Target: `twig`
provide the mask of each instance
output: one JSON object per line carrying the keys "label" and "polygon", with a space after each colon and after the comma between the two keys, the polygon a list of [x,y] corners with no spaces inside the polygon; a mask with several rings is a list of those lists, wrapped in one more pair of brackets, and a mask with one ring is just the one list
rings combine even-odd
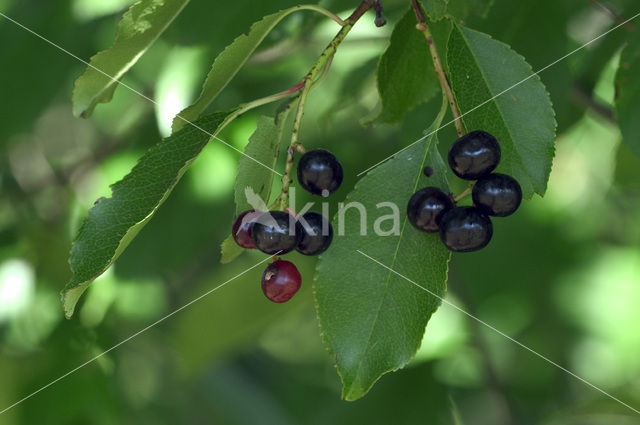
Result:
{"label": "twig", "polygon": [[422,7],[418,2],[418,0],[411,0],[412,4],[418,23],[415,27],[424,34],[429,48],[436,73],[443,91],[448,101],[454,120],[454,124],[459,137],[463,136],[466,132],[463,125],[458,107],[440,58],[433,40],[432,34],[430,33]]}
{"label": "twig", "polygon": [[612,109],[601,103],[596,101],[592,96],[583,89],[578,86],[575,86],[572,92],[572,97],[575,103],[583,107],[592,111],[609,122],[613,124],[617,125],[617,121],[613,112]]}
{"label": "twig", "polygon": [[288,201],[289,191],[289,187],[292,181],[291,174],[293,167],[295,152],[305,151],[299,141],[299,132],[307,97],[317,78],[320,77],[328,72],[328,68],[336,52],[338,47],[361,16],[374,5],[371,0],[363,0],[351,15],[345,20],[345,24],[334,38],[325,49],[311,69],[302,80],[302,89],[300,92],[296,114],[294,120],[290,145],[287,151],[287,158],[285,168],[282,179],[282,186],[281,193],[274,205],[282,208],[286,207]]}
{"label": "twig", "polygon": [[619,24],[623,23],[623,26],[627,31],[632,32],[635,30],[635,26],[627,21],[618,14],[604,4],[597,0],[589,0],[591,4],[600,9],[610,16],[612,18]]}

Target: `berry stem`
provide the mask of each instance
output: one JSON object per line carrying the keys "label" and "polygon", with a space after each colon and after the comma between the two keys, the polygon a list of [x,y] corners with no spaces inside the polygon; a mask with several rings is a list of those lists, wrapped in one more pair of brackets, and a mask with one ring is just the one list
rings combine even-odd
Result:
{"label": "berry stem", "polygon": [[292,181],[291,173],[293,168],[295,152],[305,152],[304,148],[299,141],[299,132],[304,110],[308,95],[312,87],[322,80],[328,72],[337,49],[358,20],[372,7],[374,2],[371,0],[363,0],[354,11],[344,22],[344,24],[338,33],[324,50],[314,65],[301,81],[302,88],[299,95],[298,106],[293,124],[291,140],[287,152],[287,156],[285,168],[282,179],[282,187],[280,195],[274,204],[281,209],[287,206],[289,194],[289,187]]}
{"label": "berry stem", "polygon": [[457,202],[467,196],[471,194],[472,192],[473,187],[474,183],[473,182],[469,184],[469,185],[464,191],[457,195],[453,198],[455,202]]}
{"label": "berry stem", "polygon": [[466,132],[463,125],[458,107],[456,102],[441,60],[434,42],[433,37],[428,27],[425,15],[421,5],[417,0],[411,0],[411,1],[418,23],[415,27],[424,34],[429,48],[436,73],[444,94],[447,99],[454,119],[454,123],[458,136],[462,137]]}

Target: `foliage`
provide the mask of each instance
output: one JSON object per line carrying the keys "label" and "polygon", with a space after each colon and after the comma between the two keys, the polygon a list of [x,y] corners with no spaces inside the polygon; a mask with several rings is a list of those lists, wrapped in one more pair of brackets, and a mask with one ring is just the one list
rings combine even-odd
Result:
{"label": "foliage", "polygon": [[[387,28],[375,28],[369,11],[339,45],[325,76],[321,68],[306,100],[299,140],[307,149],[321,147],[335,152],[346,170],[342,188],[326,200],[337,231],[340,203],[358,201],[367,206],[369,235],[361,236],[357,210],[346,211],[345,232],[319,260],[289,253],[303,275],[302,291],[284,306],[271,305],[259,291],[261,267],[247,271],[266,257],[239,249],[228,236],[234,214],[249,207],[243,193],[247,186],[269,203],[281,189],[279,173],[285,174],[289,136],[303,78],[340,28],[324,15],[297,12],[308,8],[287,0],[268,2],[92,1],[68,0],[33,7],[12,0],[0,4],[7,15],[81,58],[94,56],[90,63],[154,100],[157,79],[182,49],[217,57],[192,72],[203,80],[202,93],[183,92],[188,85],[166,81],[169,100],[209,135],[177,119],[174,134],[162,141],[153,104],[88,67],[1,17],[0,36],[12,42],[0,49],[4,85],[0,166],[0,411],[146,327],[145,332],[0,415],[0,423],[39,423],[47,410],[47,423],[360,423],[523,423],[635,423],[628,409],[560,371],[358,253],[367,254],[634,407],[638,405],[640,339],[631,324],[637,323],[640,233],[636,123],[638,21],[623,26],[536,75],[532,74],[637,13],[634,0],[607,1],[611,14],[587,1],[431,0],[422,2],[434,41],[467,130],[479,128],[496,133],[504,149],[500,170],[518,176],[529,199],[511,219],[494,221],[495,239],[482,253],[449,255],[433,235],[421,234],[405,223],[403,207],[414,189],[433,184],[457,194],[465,189],[443,166],[442,158],[456,137],[451,115],[441,115],[441,86],[409,0],[384,0]],[[399,234],[381,238],[372,231],[377,219],[391,211],[383,201],[400,206]],[[345,19],[358,2],[326,0],[320,4]],[[63,321],[58,292],[65,282],[64,311],[73,320]],[[425,163],[437,171],[430,179],[420,173]],[[395,155],[359,178],[355,175],[390,156]],[[299,205],[316,200],[298,192]],[[66,258],[71,245],[71,280]]]}
{"label": "foliage", "polygon": [[107,103],[111,100],[120,80],[123,76],[158,38],[189,2],[189,0],[141,0],[131,7],[122,17],[114,43],[109,49],[99,53],[91,58],[90,65],[82,76],[77,79],[73,93],[74,111],[77,116],[89,117],[98,103]]}
{"label": "foliage", "polygon": [[543,195],[550,172],[554,149],[556,123],[552,106],[544,86],[527,63],[507,46],[493,40],[487,35],[456,25],[449,40],[447,54],[452,88],[461,111],[464,115],[462,119],[469,131],[482,129],[494,135],[500,142],[503,153],[499,169],[516,178],[522,187],[525,198],[531,198],[534,192]]}
{"label": "foliage", "polygon": [[[446,167],[437,149],[437,135],[432,131],[440,126],[445,110],[444,107],[429,130],[432,134],[424,141],[413,146],[369,173],[361,179],[346,200],[342,212],[346,218],[339,225],[344,227],[344,237],[338,237],[319,262],[315,285],[316,306],[324,341],[337,362],[337,367],[343,383],[343,398],[353,400],[362,397],[382,374],[402,367],[414,356],[419,347],[427,321],[439,306],[439,299],[426,296],[424,292],[391,272],[374,265],[358,251],[384,262],[390,268],[415,279],[441,298],[445,293],[447,266],[450,254],[440,242],[439,235],[421,233],[410,225],[404,213],[398,229],[389,217],[393,215],[393,207],[403,206],[416,190],[428,184],[422,172],[426,165],[434,168],[434,178],[428,183],[447,191]],[[361,227],[361,212],[346,213],[347,205],[356,202],[362,204],[368,214],[379,213],[374,224],[391,236],[383,237],[372,229]]]}

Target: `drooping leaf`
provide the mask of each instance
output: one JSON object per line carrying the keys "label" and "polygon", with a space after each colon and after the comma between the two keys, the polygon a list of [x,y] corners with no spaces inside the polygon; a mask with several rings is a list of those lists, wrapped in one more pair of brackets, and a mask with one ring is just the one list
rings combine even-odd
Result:
{"label": "drooping leaf", "polygon": [[639,100],[636,96],[640,93],[640,31],[636,31],[622,52],[615,82],[616,91],[615,102],[617,118],[623,137],[624,142],[636,155],[640,156],[640,104]]}
{"label": "drooping leaf", "polygon": [[[272,184],[276,174],[261,164],[274,168],[280,151],[283,128],[290,109],[290,103],[286,108],[279,113],[276,118],[262,116],[258,121],[257,128],[250,138],[244,151],[245,155],[240,158],[235,187],[236,216],[249,209],[266,209],[271,194]],[[244,250],[236,244],[231,234],[221,245],[221,264],[229,263],[239,256]],[[260,161],[260,164],[250,158]],[[262,205],[255,205],[256,201]],[[251,200],[247,192],[251,195]]]}
{"label": "drooping leaf", "polygon": [[400,121],[408,111],[433,97],[440,89],[424,34],[416,29],[416,18],[413,10],[409,10],[396,25],[391,36],[389,46],[381,58],[378,68],[378,88],[382,103],[382,110],[378,120],[385,123],[392,123]]}
{"label": "drooping leaf", "polygon": [[198,127],[190,126],[160,142],[146,153],[128,175],[112,186],[112,197],[102,198],[92,207],[73,244],[69,261],[73,275],[70,281],[62,291],[62,301],[66,316],[71,317],[78,299],[96,277],[100,276],[113,263],[151,218],[170,193],[179,180],[211,138],[205,131],[215,136],[235,116],[233,112],[215,113],[195,122]]}
{"label": "drooping leaf", "polygon": [[[426,234],[415,229],[407,220],[405,209],[409,198],[418,189],[425,186],[438,186],[447,192],[446,167],[437,150],[437,136],[434,134],[375,169],[362,178],[347,198],[348,203],[356,202],[363,205],[369,217],[376,217],[373,227],[368,222],[365,236],[361,235],[359,214],[355,208],[347,212],[343,221],[338,213],[333,223],[335,236],[331,248],[320,258],[315,281],[316,306],[324,342],[335,360],[343,385],[343,398],[353,400],[362,397],[383,374],[403,367],[414,355],[419,347],[428,320],[440,304],[439,300],[377,264],[356,251],[360,250],[440,296],[444,296],[446,284],[447,266],[450,254],[442,244],[437,234]],[[421,172],[426,165],[433,167],[435,174],[428,180]],[[444,107],[432,128],[437,128],[445,111]],[[396,224],[388,217],[395,213]],[[380,231],[389,232],[384,237]]]}
{"label": "drooping leaf", "polygon": [[237,73],[255,50],[276,25],[289,15],[297,11],[309,9],[307,5],[296,6],[267,16],[252,25],[247,33],[239,36],[216,57],[204,83],[200,94],[197,100],[178,114],[173,123],[173,132],[183,127],[187,122],[197,119],[200,115]]}
{"label": "drooping leaf", "polygon": [[97,54],[91,58],[90,65],[82,75],[76,80],[73,93],[73,109],[76,116],[89,117],[98,103],[108,103],[112,98],[118,83],[114,79],[119,80],[137,61],[157,39],[180,13],[190,0],[141,0],[133,5],[122,17],[114,43],[110,48]]}
{"label": "drooping leaf", "polygon": [[522,187],[525,198],[531,198],[534,193],[544,195],[553,159],[556,123],[552,105],[544,85],[523,58],[506,45],[482,33],[456,25],[451,34],[448,47],[448,62],[451,85],[461,112],[467,131],[484,130],[494,135],[500,143],[502,150],[502,160],[497,170],[515,177]]}

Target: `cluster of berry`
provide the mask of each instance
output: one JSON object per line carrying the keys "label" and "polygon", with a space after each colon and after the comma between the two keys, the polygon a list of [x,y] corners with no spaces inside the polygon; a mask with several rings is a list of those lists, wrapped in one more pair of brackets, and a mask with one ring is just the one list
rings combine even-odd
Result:
{"label": "cluster of berry", "polygon": [[[250,210],[242,213],[236,218],[232,228],[232,234],[237,244],[245,249],[257,249],[269,255],[283,255],[295,249],[301,254],[311,256],[320,254],[330,247],[333,236],[332,226],[327,218],[316,212],[308,212],[296,217],[285,211],[273,211],[265,212]],[[297,173],[299,184],[312,194],[325,196],[336,191],[342,183],[343,177],[342,166],[335,156],[326,150],[319,149],[306,152],[298,162]],[[263,274],[261,284],[263,292],[269,300],[279,303],[288,301],[299,290],[301,283],[301,276],[294,263],[276,258],[266,269]]]}
{"label": "cluster of berry", "polygon": [[[414,227],[425,232],[432,233],[440,232],[441,240],[449,250],[460,252],[466,252],[478,250],[484,247],[490,242],[493,232],[492,222],[489,216],[505,217],[515,212],[521,203],[522,193],[519,183],[511,176],[493,172],[501,158],[501,151],[497,139],[485,131],[474,131],[459,138],[451,147],[448,153],[448,162],[453,172],[461,179],[475,181],[472,191],[473,206],[457,206],[452,196],[435,187],[427,187],[417,191],[410,199],[407,208],[407,217]],[[425,174],[433,173],[431,169],[425,169]]]}

